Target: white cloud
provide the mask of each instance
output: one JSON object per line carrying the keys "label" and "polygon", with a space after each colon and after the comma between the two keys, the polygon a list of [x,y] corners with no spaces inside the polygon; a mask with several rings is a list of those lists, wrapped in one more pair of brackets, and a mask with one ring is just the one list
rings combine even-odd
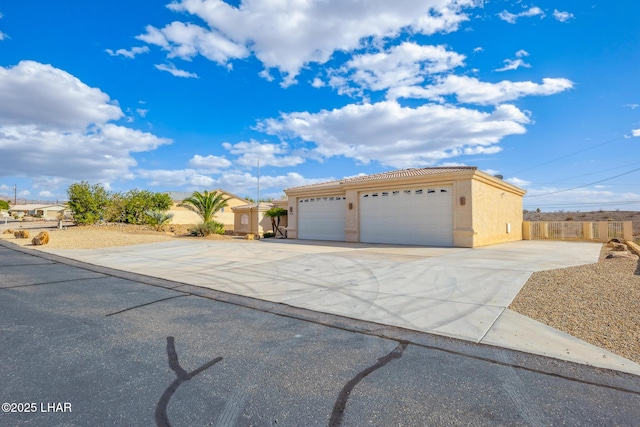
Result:
{"label": "white cloud", "polygon": [[573,88],[573,82],[563,78],[544,78],[540,84],[528,81],[520,82],[514,82],[506,80],[496,83],[483,82],[473,77],[450,75],[442,79],[437,80],[435,84],[427,87],[412,87],[398,88],[389,92],[389,98],[425,98],[438,101],[444,101],[443,97],[449,95],[455,95],[458,102],[482,105],[494,105],[515,100],[525,96],[548,96]]}
{"label": "white cloud", "polygon": [[531,184],[531,182],[515,177],[511,177],[513,178],[508,178],[504,180],[510,183],[519,187],[526,187]]}
{"label": "white cloud", "polygon": [[640,129],[634,129],[636,130],[632,130],[632,135],[635,137],[640,137]]}
{"label": "white cloud", "polygon": [[[222,188],[232,193],[240,195],[248,195],[252,197],[256,194],[258,181],[257,176],[250,173],[233,172],[229,171],[214,177],[199,172],[193,169],[184,169],[180,170],[137,170],[138,176],[149,180],[149,185],[165,189],[182,187],[191,190]],[[333,178],[308,179],[295,172],[291,172],[284,175],[264,175],[260,177],[261,196],[271,193],[278,197],[285,188],[306,185],[333,180]]]}
{"label": "white cloud", "polygon": [[0,175],[30,176],[34,181],[43,177],[73,179],[113,180],[129,176],[129,168],[137,164],[130,153],[152,150],[171,141],[145,132],[110,123],[123,117],[123,111],[110,100],[109,96],[98,89],[89,87],[78,79],[64,71],[51,66],[31,61],[23,61],[11,68],[0,68]]}
{"label": "white cloud", "polygon": [[248,167],[255,167],[259,159],[261,166],[267,166],[286,167],[295,166],[304,162],[306,160],[298,155],[281,155],[291,153],[287,143],[273,144],[266,143],[264,144],[251,140],[253,141],[233,144],[226,142],[222,146],[232,154],[241,156],[234,162],[240,165]]}
{"label": "white cloud", "polygon": [[517,20],[521,17],[529,17],[540,16],[541,19],[546,16],[544,12],[538,7],[534,6],[520,13],[516,14],[511,13],[505,10],[498,14],[499,18],[511,24],[515,24]]}
{"label": "white cloud", "polygon": [[190,59],[199,54],[210,60],[214,61],[220,64],[225,64],[231,59],[248,57],[248,50],[243,46],[228,39],[215,30],[209,30],[194,24],[175,21],[161,29],[151,26],[147,26],[146,33],[135,37],[142,41],[159,46],[168,52],[168,58]]}
{"label": "white cloud", "polygon": [[474,54],[475,53],[479,53],[484,51],[485,50],[481,47],[477,47],[473,49]]}
{"label": "white cloud", "polygon": [[502,72],[510,70],[515,70],[521,67],[527,68],[531,68],[530,64],[524,62],[524,60],[520,59],[510,60],[512,59],[505,59],[504,62],[505,63],[504,67],[495,70],[495,71]]}
{"label": "white cloud", "polygon": [[122,56],[133,59],[137,55],[143,53],[148,53],[149,51],[148,46],[143,46],[141,47],[134,47],[129,50],[123,49],[119,49],[115,51],[108,49],[104,50],[111,56]]}
{"label": "white cloud", "polygon": [[640,105],[638,104],[626,104],[622,106],[624,107],[628,107],[633,110],[639,107]]}
{"label": "white cloud", "polygon": [[185,12],[203,19],[207,24],[208,28],[176,21],[160,29],[150,26],[137,39],[159,46],[168,52],[169,57],[190,58],[198,54],[223,65],[234,58],[244,58],[253,53],[267,69],[278,69],[282,75],[284,87],[293,83],[301,68],[310,63],[326,63],[336,51],[350,52],[362,48],[364,39],[375,40],[394,36],[403,30],[426,35],[457,30],[460,23],[469,19],[462,9],[478,6],[476,0],[405,0],[399,3],[382,0],[361,1],[355,0],[300,1],[264,0],[243,0],[237,8],[222,0],[177,0],[170,4],[169,8],[177,12]]}
{"label": "white cloud", "polygon": [[161,169],[149,170],[140,169],[136,171],[136,176],[149,180],[148,184],[152,186],[161,187],[167,189],[182,187],[186,187],[189,189],[200,189],[204,188],[211,189],[218,185],[217,181],[212,177],[193,169],[171,170],[165,170]]}
{"label": "white cloud", "polygon": [[311,84],[311,86],[316,88],[320,88],[325,86],[325,84],[320,78],[316,77],[315,77]]}
{"label": "white cloud", "polygon": [[205,157],[196,154],[193,158],[189,160],[189,163],[192,167],[200,169],[205,170],[211,173],[220,171],[230,167],[232,163],[224,157],[209,155]]}
{"label": "white cloud", "polygon": [[529,56],[529,53],[526,51],[521,49],[515,53],[515,56],[518,58]]}
{"label": "white cloud", "polygon": [[302,112],[283,114],[277,119],[266,120],[259,124],[259,129],[282,138],[291,137],[315,144],[315,152],[324,157],[345,156],[366,164],[372,161],[395,167],[427,166],[441,160],[466,154],[491,154],[501,150],[496,144],[505,136],[526,133],[524,125],[530,121],[527,115],[512,105],[500,105],[491,113],[450,106],[428,104],[415,108],[404,107],[393,100],[371,104],[352,104],[342,108],[316,113]]}
{"label": "white cloud", "polygon": [[124,116],[122,110],[112,103],[108,95],[96,88],[91,88],[73,76],[64,71],[51,66],[32,61],[21,61],[17,66],[6,68],[0,67],[0,122],[3,126],[14,125],[25,125],[37,123],[39,128],[73,130],[83,129],[92,124],[101,124],[111,120],[116,120]]}
{"label": "white cloud", "polygon": [[1,31],[0,32],[0,41],[1,41],[7,38],[8,36],[4,33]]}
{"label": "white cloud", "polygon": [[140,117],[144,118],[148,112],[150,110],[146,109],[139,109],[141,108],[137,109],[136,108],[136,112]]}
{"label": "white cloud", "polygon": [[561,22],[565,22],[575,17],[573,14],[565,11],[559,11],[556,9],[554,9],[553,14],[554,18],[557,20]]}
{"label": "white cloud", "polygon": [[39,197],[45,197],[50,198],[54,196],[52,192],[50,191],[46,191],[40,191],[38,194]]}
{"label": "white cloud", "polygon": [[187,71],[176,68],[174,64],[171,63],[167,64],[157,64],[153,65],[159,70],[168,72],[176,77],[187,78],[198,78],[198,75],[195,73],[187,72]]}
{"label": "white cloud", "polygon": [[371,54],[354,55],[341,69],[334,72],[336,76],[343,75],[349,77],[344,79],[335,79],[330,82],[342,86],[344,92],[348,91],[343,85],[354,83],[365,89],[376,90],[384,90],[391,87],[419,84],[424,81],[425,76],[444,72],[460,66],[464,65],[465,56],[448,50],[443,46],[420,45],[409,42],[404,42],[385,51]]}

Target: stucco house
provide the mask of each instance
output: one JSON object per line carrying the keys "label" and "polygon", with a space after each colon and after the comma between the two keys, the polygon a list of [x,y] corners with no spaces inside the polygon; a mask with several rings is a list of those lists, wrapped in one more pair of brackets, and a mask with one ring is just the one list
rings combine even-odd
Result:
{"label": "stucco house", "polygon": [[[169,211],[174,215],[170,223],[173,224],[198,224],[203,220],[194,212],[188,208],[180,205],[183,200],[191,196],[193,192],[168,192],[174,202]],[[209,191],[214,192],[222,193],[225,197],[230,199],[227,202],[228,206],[222,209],[214,216],[214,220],[225,225],[225,230],[233,230],[235,218],[233,211],[234,207],[245,205],[250,201],[231,193],[220,189]]]}
{"label": "stucco house", "polygon": [[286,189],[288,200],[288,237],[300,239],[454,247],[476,247],[522,239],[522,198],[526,191],[471,166],[405,169]]}
{"label": "stucco house", "polygon": [[[272,224],[270,218],[265,216],[265,212],[274,207],[278,207],[288,209],[288,202],[285,198],[284,200],[277,200],[270,202],[261,202],[259,206],[255,203],[250,203],[232,208],[234,215],[234,233],[240,235],[252,234],[262,236],[265,232],[272,231]],[[281,227],[288,227],[287,216],[281,217],[280,224]]]}
{"label": "stucco house", "polygon": [[55,220],[60,213],[66,214],[70,214],[70,212],[66,206],[61,204],[24,204],[22,205],[18,204],[13,206],[9,209],[9,214],[17,214],[21,216],[27,215],[47,219]]}

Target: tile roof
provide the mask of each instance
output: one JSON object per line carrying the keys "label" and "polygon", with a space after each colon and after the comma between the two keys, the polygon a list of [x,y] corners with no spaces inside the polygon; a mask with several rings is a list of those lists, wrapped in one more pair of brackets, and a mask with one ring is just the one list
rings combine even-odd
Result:
{"label": "tile roof", "polygon": [[316,188],[326,187],[343,184],[358,182],[368,182],[402,178],[453,173],[455,172],[472,171],[478,170],[476,166],[456,166],[454,167],[441,167],[419,168],[414,168],[404,169],[369,175],[356,176],[327,182],[290,188],[291,189],[298,189],[315,187]]}

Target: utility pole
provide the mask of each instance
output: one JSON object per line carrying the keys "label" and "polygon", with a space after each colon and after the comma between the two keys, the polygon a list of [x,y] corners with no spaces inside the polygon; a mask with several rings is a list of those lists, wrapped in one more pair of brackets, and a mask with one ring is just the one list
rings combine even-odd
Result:
{"label": "utility pole", "polygon": [[17,187],[15,183],[14,186],[14,206],[17,205]]}

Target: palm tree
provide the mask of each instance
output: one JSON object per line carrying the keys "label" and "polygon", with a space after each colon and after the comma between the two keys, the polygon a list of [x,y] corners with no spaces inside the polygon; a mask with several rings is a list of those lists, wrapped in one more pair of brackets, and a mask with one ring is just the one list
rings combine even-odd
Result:
{"label": "palm tree", "polygon": [[281,230],[279,230],[280,221],[280,217],[288,215],[288,213],[286,209],[278,207],[274,207],[265,212],[265,216],[269,217],[271,219],[272,227],[275,236],[279,232],[284,238],[284,235]]}
{"label": "palm tree", "polygon": [[205,190],[202,194],[195,190],[190,197],[183,200],[182,205],[190,209],[199,215],[203,219],[203,224],[207,224],[213,222],[214,217],[217,212],[228,205],[227,202],[230,199],[224,197],[223,193],[219,193],[215,191],[209,192]]}

